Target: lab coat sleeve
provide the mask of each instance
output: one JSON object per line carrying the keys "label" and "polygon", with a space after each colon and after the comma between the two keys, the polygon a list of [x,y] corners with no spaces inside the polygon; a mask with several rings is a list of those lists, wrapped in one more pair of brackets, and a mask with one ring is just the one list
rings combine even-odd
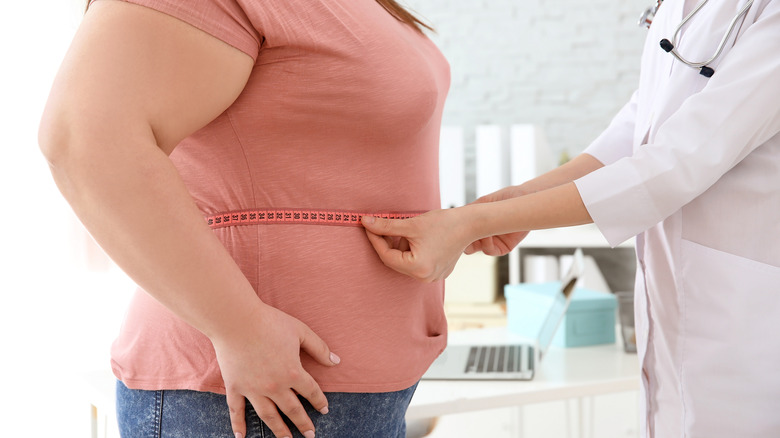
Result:
{"label": "lab coat sleeve", "polygon": [[594,157],[605,165],[611,164],[624,157],[630,156],[632,152],[633,138],[635,129],[636,111],[637,104],[636,101],[638,92],[635,91],[630,99],[612,120],[607,129],[602,132],[583,152]]}
{"label": "lab coat sleeve", "polygon": [[780,1],[770,2],[759,17],[740,37],[701,91],[689,97],[658,129],[654,143],[641,146],[632,156],[622,158],[575,181],[584,203],[595,223],[610,244],[615,246],[660,222],[700,195],[755,149],[780,132],[780,52],[775,42],[780,41]]}

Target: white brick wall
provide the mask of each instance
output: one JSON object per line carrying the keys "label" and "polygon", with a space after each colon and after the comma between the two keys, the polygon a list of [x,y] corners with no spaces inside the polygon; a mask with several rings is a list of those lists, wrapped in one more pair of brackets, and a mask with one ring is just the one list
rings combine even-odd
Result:
{"label": "white brick wall", "polygon": [[[566,150],[571,156],[579,153],[605,128],[613,116],[627,100],[637,84],[640,54],[646,31],[635,25],[640,12],[649,4],[649,0],[406,0],[404,4],[435,27],[438,33],[431,36],[450,62],[452,71],[452,84],[444,116],[444,125],[458,125],[466,127],[466,144],[473,144],[474,126],[481,124],[498,124],[506,126],[516,123],[535,123],[544,129],[554,157]],[[473,163],[473,149],[466,151],[467,163]],[[473,165],[467,164],[468,173],[473,172]]]}

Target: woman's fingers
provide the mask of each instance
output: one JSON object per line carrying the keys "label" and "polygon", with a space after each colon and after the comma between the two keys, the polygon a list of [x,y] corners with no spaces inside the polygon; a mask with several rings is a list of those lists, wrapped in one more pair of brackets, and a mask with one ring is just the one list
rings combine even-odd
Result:
{"label": "woman's fingers", "polygon": [[331,352],[325,341],[321,338],[312,330],[304,324],[301,324],[301,332],[299,336],[300,340],[301,349],[306,351],[310,356],[323,365],[330,366],[336,365],[340,362],[340,358],[335,353]]}
{"label": "woman's fingers", "polygon": [[246,401],[243,395],[232,392],[228,392],[226,396],[229,410],[231,425],[235,438],[244,438],[246,435],[246,428],[245,405]]}
{"label": "woman's fingers", "polygon": [[[284,420],[284,415],[291,421],[304,437],[309,438],[315,437],[315,430],[314,425],[305,408],[298,397],[298,393],[310,401],[315,400],[319,397],[327,404],[324,394],[322,394],[314,380],[310,378],[309,384],[304,386],[308,388],[301,391],[290,389],[286,389],[270,398],[261,396],[256,398],[252,397],[250,400],[258,416],[273,433],[275,437],[280,438],[293,436]],[[325,414],[327,410],[327,405],[321,412]]]}
{"label": "woman's fingers", "polygon": [[[278,404],[266,397],[253,398],[253,396],[250,400],[258,416],[272,432],[276,438],[291,438],[292,434],[284,421],[282,416],[277,408]],[[306,427],[305,425],[303,430],[299,429],[307,438],[314,438],[314,430],[313,425]],[[295,425],[305,423],[299,418],[296,420],[291,419]],[[311,421],[306,414],[304,409],[303,415],[311,425]]]}
{"label": "woman's fingers", "polygon": [[[334,366],[340,363],[340,358],[335,353],[331,352],[326,343],[307,326],[302,325],[302,331],[300,337],[301,350],[306,351],[310,356],[323,365],[330,366]],[[314,379],[301,368],[297,373],[289,375],[292,381],[302,381],[297,386],[293,388],[296,392],[306,398],[313,407],[322,414],[327,414],[328,410],[328,403],[326,397]]]}
{"label": "woman's fingers", "polygon": [[285,414],[305,438],[314,438],[315,435],[313,422],[312,421],[296,394],[292,391],[289,391],[278,399],[274,400],[279,409]]}
{"label": "woman's fingers", "polygon": [[[300,385],[300,388],[284,389],[279,393],[249,398],[258,416],[274,434],[278,438],[293,436],[283,419],[282,413],[292,422],[304,437],[311,438],[315,436],[314,424],[296,394],[300,394],[305,398],[316,408],[323,414],[328,413],[327,401],[317,383],[302,369],[293,374],[306,375],[305,384]],[[245,397],[235,392],[228,392],[227,398],[232,429],[236,438],[242,438],[246,437]],[[290,375],[295,380],[300,376]]]}
{"label": "woman's fingers", "polygon": [[329,412],[328,403],[326,397],[314,379],[309,376],[308,381],[301,384],[294,389],[296,393],[303,397],[319,412],[324,415]]}
{"label": "woman's fingers", "polygon": [[340,362],[340,358],[335,353],[331,352],[326,343],[307,326],[303,325],[303,330],[300,336],[301,348],[307,352],[310,356],[323,365],[330,366],[336,365]]}
{"label": "woman's fingers", "polygon": [[325,342],[301,321],[275,308],[263,305],[259,311],[259,317],[248,322],[246,330],[212,340],[225,383],[233,430],[244,438],[246,433],[243,396],[249,400],[260,418],[273,432],[277,438],[292,437],[284,417],[286,416],[305,437],[313,437],[315,432],[314,424],[304,408],[299,395],[309,401],[313,407],[323,414],[328,413],[328,402],[317,382],[301,365],[300,357],[302,349],[323,365],[334,366],[340,362],[339,357],[332,353]]}

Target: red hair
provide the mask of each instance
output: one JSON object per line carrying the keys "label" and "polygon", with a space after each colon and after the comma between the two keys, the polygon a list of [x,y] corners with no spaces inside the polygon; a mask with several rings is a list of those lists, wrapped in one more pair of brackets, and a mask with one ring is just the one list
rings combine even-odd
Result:
{"label": "red hair", "polygon": [[419,19],[394,0],[375,0],[398,20],[413,27],[421,33],[423,28],[433,31],[433,28]]}

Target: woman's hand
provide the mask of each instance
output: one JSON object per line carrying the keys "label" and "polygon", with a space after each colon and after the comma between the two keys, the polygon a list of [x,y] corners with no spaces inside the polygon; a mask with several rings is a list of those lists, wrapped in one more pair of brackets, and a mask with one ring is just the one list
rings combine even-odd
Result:
{"label": "woman's hand", "polygon": [[[501,235],[491,236],[474,241],[463,251],[467,254],[471,254],[481,251],[487,255],[496,256],[506,255],[528,235],[529,231],[522,231]],[[510,186],[479,198],[473,204],[493,202],[522,196],[525,192],[518,186]]]}
{"label": "woman's hand", "polygon": [[324,414],[328,413],[328,403],[324,394],[315,380],[301,366],[300,353],[304,351],[321,364],[333,367],[341,360],[330,351],[326,343],[302,322],[275,308],[260,303],[253,317],[244,324],[246,330],[239,333],[232,333],[220,339],[212,339],[225,385],[232,427],[236,437],[246,436],[245,399],[249,400],[260,418],[272,430],[276,437],[292,437],[291,432],[282,419],[280,412],[285,414],[305,437],[310,438],[315,436],[313,423],[299,400],[298,394],[308,400],[314,408]]}
{"label": "woman's hand", "polygon": [[465,216],[467,212],[462,208],[445,210],[436,210],[410,219],[394,220],[364,216],[362,222],[372,245],[385,265],[397,271],[426,282],[437,281],[448,277],[464,250],[476,237],[471,235],[469,222]]}

